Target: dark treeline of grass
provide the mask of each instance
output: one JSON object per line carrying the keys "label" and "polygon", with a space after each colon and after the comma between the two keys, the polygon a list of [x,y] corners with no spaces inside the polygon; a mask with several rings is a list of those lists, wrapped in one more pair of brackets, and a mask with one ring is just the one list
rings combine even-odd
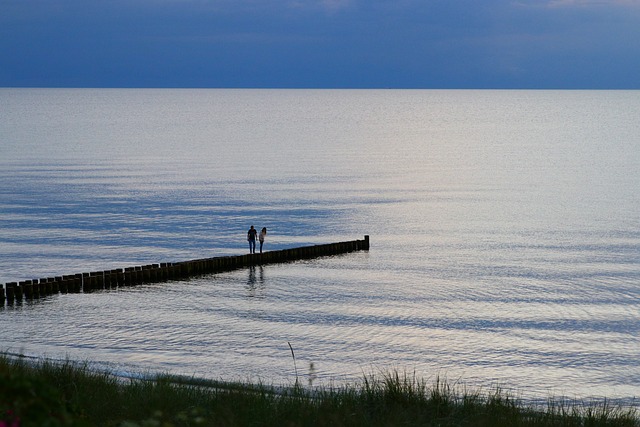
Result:
{"label": "dark treeline of grass", "polygon": [[532,408],[498,390],[487,394],[454,391],[451,386],[437,380],[431,386],[414,377],[393,372],[376,378],[372,375],[364,378],[360,385],[311,390],[296,386],[278,389],[261,385],[231,384],[161,375],[150,379],[125,379],[72,363],[29,362],[0,355],[0,427],[110,426],[133,427],[224,426],[569,426],[640,426],[636,410],[610,406],[606,403],[549,402],[546,408]]}

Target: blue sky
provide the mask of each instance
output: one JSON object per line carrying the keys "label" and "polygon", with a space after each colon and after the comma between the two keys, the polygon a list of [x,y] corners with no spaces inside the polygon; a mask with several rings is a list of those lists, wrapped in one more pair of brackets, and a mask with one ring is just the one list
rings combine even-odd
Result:
{"label": "blue sky", "polygon": [[554,88],[640,89],[640,0],[241,0],[0,0],[0,87],[158,87],[431,88]]}

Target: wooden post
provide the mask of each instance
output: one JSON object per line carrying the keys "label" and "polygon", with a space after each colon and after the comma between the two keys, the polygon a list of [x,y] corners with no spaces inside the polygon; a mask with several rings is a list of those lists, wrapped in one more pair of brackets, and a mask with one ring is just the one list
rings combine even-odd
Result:
{"label": "wooden post", "polygon": [[25,284],[23,287],[23,291],[25,299],[30,300],[34,299],[33,298],[33,284],[31,283],[25,283]]}
{"label": "wooden post", "polygon": [[73,275],[64,275],[63,277],[62,275],[62,280],[60,283],[60,292],[63,293],[73,292],[74,286],[75,276]]}
{"label": "wooden post", "polygon": [[149,283],[152,281],[151,278],[151,266],[149,265],[144,265],[146,266],[142,266],[142,282],[145,283]]}
{"label": "wooden post", "polygon": [[52,291],[53,294],[56,294],[60,292],[60,286],[63,279],[61,276],[55,276],[57,277],[47,278],[47,282],[51,283]]}
{"label": "wooden post", "polygon": [[77,293],[81,292],[82,288],[83,277],[82,273],[78,273],[74,275],[73,290],[71,290],[75,293]]}
{"label": "wooden post", "polygon": [[[48,295],[52,295],[54,292],[54,284],[55,278],[54,280],[50,280],[46,279],[44,285],[46,290],[46,294]],[[42,279],[40,282],[42,286]]]}
{"label": "wooden post", "polygon": [[112,287],[112,283],[113,279],[111,270],[106,270],[103,272],[104,282],[104,289],[109,289]]}
{"label": "wooden post", "polygon": [[85,292],[90,292],[89,273],[81,273],[82,275],[82,291]]}
{"label": "wooden post", "polygon": [[151,279],[155,282],[160,282],[162,279],[162,273],[159,264],[152,264],[151,269]]}
{"label": "wooden post", "polygon": [[13,304],[15,300],[15,292],[14,287],[18,285],[17,284],[16,282],[9,282],[11,283],[6,283],[6,296],[7,304]]}
{"label": "wooden post", "polygon": [[134,269],[134,277],[135,279],[134,284],[139,284],[143,283],[144,279],[144,276],[142,266],[135,266]]}
{"label": "wooden post", "polygon": [[24,287],[27,283],[31,283],[31,279],[27,281],[23,281],[19,282],[15,287],[14,285],[14,294],[15,298],[18,302],[23,300],[23,293]]}
{"label": "wooden post", "polygon": [[118,287],[119,286],[123,286],[124,284],[124,273],[123,269],[114,269],[116,270],[112,270],[115,274]]}
{"label": "wooden post", "polygon": [[171,263],[163,263],[163,268],[165,280],[172,280],[173,278],[172,272]]}
{"label": "wooden post", "polygon": [[126,267],[124,271],[124,282],[126,286],[131,286],[135,283],[136,279],[135,272],[135,268],[133,267]]}
{"label": "wooden post", "polygon": [[369,250],[369,235],[365,235],[363,240],[357,240],[284,249],[273,251],[266,251],[261,254],[248,254],[232,256],[212,257],[180,262],[156,264],[65,276],[52,278],[31,280],[18,283],[12,282],[0,287],[0,305],[7,299],[12,302],[16,299],[21,300],[23,295],[27,298],[35,298],[49,294],[61,292],[90,292],[95,289],[109,288],[176,279],[187,278],[194,275],[207,274],[228,271],[249,266],[286,262],[317,257],[334,255],[362,250]]}

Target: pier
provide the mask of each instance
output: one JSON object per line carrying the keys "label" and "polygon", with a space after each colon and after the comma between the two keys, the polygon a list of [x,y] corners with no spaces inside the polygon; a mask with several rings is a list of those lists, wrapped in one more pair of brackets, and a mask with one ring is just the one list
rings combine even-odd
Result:
{"label": "pier", "polygon": [[243,255],[214,257],[180,262],[153,264],[100,271],[80,273],[0,284],[0,307],[6,303],[10,305],[25,300],[32,300],[59,293],[89,293],[94,291],[174,280],[184,280],[193,276],[218,273],[258,265],[292,262],[292,261],[322,257],[369,249],[369,236],[365,235],[363,240],[357,240],[308,246]]}

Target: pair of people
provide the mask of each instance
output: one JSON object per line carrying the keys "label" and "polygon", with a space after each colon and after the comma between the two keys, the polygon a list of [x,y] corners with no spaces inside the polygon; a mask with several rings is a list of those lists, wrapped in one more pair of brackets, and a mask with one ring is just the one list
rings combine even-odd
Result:
{"label": "pair of people", "polygon": [[255,255],[256,247],[256,237],[259,241],[260,245],[259,249],[261,254],[262,252],[263,246],[267,232],[266,227],[263,227],[259,234],[252,224],[249,230],[248,229],[247,238],[249,245],[250,253]]}

